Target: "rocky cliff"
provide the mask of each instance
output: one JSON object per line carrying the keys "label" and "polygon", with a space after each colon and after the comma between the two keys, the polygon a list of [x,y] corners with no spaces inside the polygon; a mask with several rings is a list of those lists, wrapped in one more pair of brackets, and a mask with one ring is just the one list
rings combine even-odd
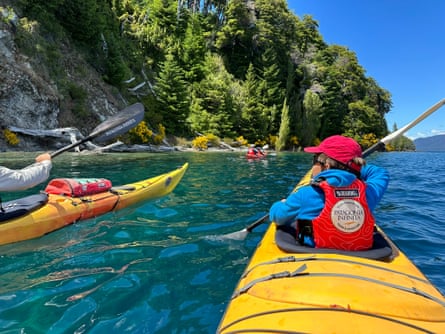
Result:
{"label": "rocky cliff", "polygon": [[[100,122],[124,107],[125,101],[112,94],[112,87],[106,85],[101,79],[99,74],[85,61],[80,53],[70,47],[69,42],[59,45],[58,53],[62,55],[59,60],[59,67],[64,71],[63,75],[87,93],[82,107],[88,110],[88,114],[80,115],[73,112],[70,99],[61,93],[61,88],[51,77],[48,70],[40,60],[39,54],[25,56],[19,49],[15,41],[18,26],[20,22],[20,14],[6,1],[0,0],[0,129],[0,151],[25,151],[50,150],[65,145],[71,141],[69,137],[53,139],[46,137],[37,137],[17,133],[19,143],[13,146],[5,137],[4,130],[12,127],[36,130],[45,130],[66,127],[75,127],[85,136]],[[38,28],[30,33],[38,33]]]}

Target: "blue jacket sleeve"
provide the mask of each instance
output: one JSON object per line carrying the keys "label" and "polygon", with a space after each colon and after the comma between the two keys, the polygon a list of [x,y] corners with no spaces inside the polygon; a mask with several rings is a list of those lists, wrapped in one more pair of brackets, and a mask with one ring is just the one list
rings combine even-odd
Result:
{"label": "blue jacket sleeve", "polygon": [[287,199],[274,203],[270,209],[269,214],[270,220],[275,222],[277,225],[289,224],[293,222],[297,219],[312,219],[317,216],[323,207],[325,198],[315,191],[312,186],[304,186],[297,191],[289,195]]}
{"label": "blue jacket sleeve", "polygon": [[367,186],[366,192],[369,208],[373,211],[382,198],[388,186],[389,180],[389,174],[386,169],[371,164],[367,164],[361,168],[361,176],[362,180],[366,182]]}
{"label": "blue jacket sleeve", "polygon": [[[298,206],[288,204],[292,199],[292,197],[297,197],[295,196],[299,193],[295,193],[290,195],[287,199],[276,202],[271,206],[269,213],[270,220],[274,222],[279,225],[283,225],[295,219],[297,215],[298,211]],[[298,202],[294,200],[292,203],[295,204]]]}

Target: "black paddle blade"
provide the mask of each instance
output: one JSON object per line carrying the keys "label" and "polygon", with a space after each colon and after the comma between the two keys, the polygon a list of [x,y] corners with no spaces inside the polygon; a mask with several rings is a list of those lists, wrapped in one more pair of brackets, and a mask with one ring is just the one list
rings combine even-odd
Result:
{"label": "black paddle blade", "polygon": [[129,130],[134,127],[142,121],[144,117],[144,105],[140,103],[136,103],[124,109],[117,114],[111,117],[102,123],[97,126],[93,131],[89,137],[96,137],[95,140],[97,142],[105,142],[125,133]]}
{"label": "black paddle blade", "polygon": [[144,116],[144,106],[140,103],[136,103],[124,109],[117,114],[111,117],[96,127],[92,133],[86,137],[76,142],[61,148],[55,152],[51,153],[51,157],[55,157],[60,154],[93,139],[104,142],[126,132],[141,122]]}

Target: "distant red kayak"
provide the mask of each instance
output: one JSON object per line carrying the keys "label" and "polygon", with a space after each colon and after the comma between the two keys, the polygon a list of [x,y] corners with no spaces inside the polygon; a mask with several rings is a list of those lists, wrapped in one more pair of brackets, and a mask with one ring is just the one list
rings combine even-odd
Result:
{"label": "distant red kayak", "polygon": [[268,154],[261,149],[257,148],[249,148],[248,153],[247,151],[246,158],[249,159],[258,159],[265,158],[267,155]]}
{"label": "distant red kayak", "polygon": [[246,156],[247,159],[261,159],[266,157],[268,155],[266,154],[251,154],[247,153]]}

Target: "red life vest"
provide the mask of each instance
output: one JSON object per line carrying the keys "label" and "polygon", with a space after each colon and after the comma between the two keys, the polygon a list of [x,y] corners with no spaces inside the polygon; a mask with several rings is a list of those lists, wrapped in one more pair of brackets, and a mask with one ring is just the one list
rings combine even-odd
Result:
{"label": "red life vest", "polygon": [[325,192],[325,205],[319,216],[312,220],[313,233],[315,244],[317,248],[330,248],[354,251],[370,249],[372,247],[374,227],[375,220],[368,206],[366,199],[366,184],[360,180],[356,179],[352,184],[346,187],[335,187],[330,185],[324,180],[316,184]]}

